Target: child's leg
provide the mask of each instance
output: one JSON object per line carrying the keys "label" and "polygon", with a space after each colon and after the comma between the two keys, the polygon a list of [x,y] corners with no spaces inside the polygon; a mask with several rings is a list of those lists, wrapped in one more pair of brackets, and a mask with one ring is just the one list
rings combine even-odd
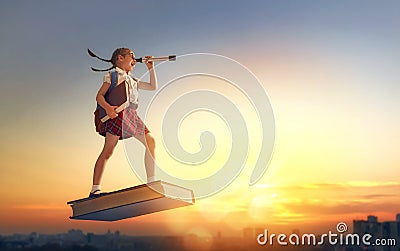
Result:
{"label": "child's leg", "polygon": [[154,180],[155,170],[155,151],[154,153],[155,147],[155,142],[154,138],[148,133],[144,135],[135,135],[134,137],[140,141],[146,148],[144,159],[146,171],[147,179],[148,183],[149,182]]}
{"label": "child's leg", "polygon": [[104,170],[105,165],[107,161],[111,156],[118,142],[119,138],[119,136],[114,135],[107,132],[106,134],[104,146],[95,164],[94,172],[93,177],[93,185],[100,185],[101,178]]}

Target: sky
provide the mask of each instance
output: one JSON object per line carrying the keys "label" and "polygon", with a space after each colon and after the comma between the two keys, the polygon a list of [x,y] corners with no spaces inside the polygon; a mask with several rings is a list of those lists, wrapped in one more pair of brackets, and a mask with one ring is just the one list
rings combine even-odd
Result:
{"label": "sky", "polygon": [[[398,70],[400,54],[400,3],[396,1],[269,1],[116,1],[112,5],[107,1],[2,1],[0,11],[0,113],[3,118],[0,122],[0,185],[0,234],[40,232],[47,233],[63,232],[73,228],[102,233],[110,229],[129,234],[181,234],[191,233],[214,236],[219,230],[225,235],[238,235],[244,227],[267,227],[289,232],[294,228],[303,229],[335,228],[337,222],[344,221],[351,225],[353,219],[366,219],[367,215],[374,214],[381,220],[393,220],[400,211],[399,196],[400,159],[398,152],[400,133],[400,74]],[[140,92],[141,104],[171,102],[178,96],[196,89],[213,91],[222,94],[236,104],[247,124],[249,146],[243,170],[230,185],[215,195],[197,200],[196,205],[113,223],[70,221],[71,210],[65,202],[87,196],[90,189],[93,167],[104,140],[94,132],[93,119],[96,93],[101,84],[102,74],[92,72],[89,67],[108,67],[87,55],[88,48],[107,58],[118,47],[131,47],[137,56],[151,55],[158,56],[176,54],[179,60],[157,66],[159,86],[166,86],[172,77],[209,68],[236,76],[227,65],[205,60],[186,61],[185,55],[196,53],[218,54],[240,63],[254,75],[266,92],[265,105],[273,108],[274,140],[263,138],[251,104],[225,82],[203,76],[173,82],[162,92]],[[157,162],[178,177],[190,179],[212,175],[229,158],[232,136],[228,130],[234,127],[215,114],[205,112],[195,113],[183,119],[177,137],[187,152],[200,151],[199,138],[203,130],[212,131],[217,142],[214,157],[198,169],[171,162],[163,146],[159,123],[163,113],[154,106],[145,122],[157,139]],[[110,191],[141,184],[132,169],[141,169],[140,150],[125,155],[124,145],[120,143],[107,165],[102,182],[102,189]],[[274,151],[266,172],[255,185],[249,186],[248,181],[256,160],[259,155],[263,139],[274,144]],[[243,90],[253,89],[252,83],[240,80],[238,84]],[[145,74],[145,66],[137,65],[133,73],[138,76]],[[144,106],[139,108],[139,115],[146,117]],[[128,143],[140,148],[140,144],[132,139]]]}

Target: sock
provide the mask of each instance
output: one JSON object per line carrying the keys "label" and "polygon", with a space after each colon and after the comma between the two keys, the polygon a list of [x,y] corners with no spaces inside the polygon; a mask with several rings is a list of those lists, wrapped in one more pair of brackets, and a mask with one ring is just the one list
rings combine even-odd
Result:
{"label": "sock", "polygon": [[[92,188],[91,193],[99,194],[101,189],[101,186],[99,185],[92,185]],[[97,189],[97,192],[95,192],[96,191]]]}
{"label": "sock", "polygon": [[147,178],[147,183],[150,183],[155,181],[155,176],[152,176]]}

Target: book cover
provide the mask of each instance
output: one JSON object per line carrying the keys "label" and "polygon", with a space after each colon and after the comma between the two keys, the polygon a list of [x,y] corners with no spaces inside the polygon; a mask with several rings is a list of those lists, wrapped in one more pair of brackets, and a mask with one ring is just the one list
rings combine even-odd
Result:
{"label": "book cover", "polygon": [[154,182],[120,190],[104,194],[98,197],[90,198],[84,198],[66,203],[72,206],[73,213],[70,219],[113,221],[137,216],[165,210],[194,204],[194,196],[191,190],[161,181],[156,181]]}
{"label": "book cover", "polygon": [[[118,113],[122,111],[129,106],[128,89],[126,82],[121,83],[115,87],[105,95],[105,100],[112,106],[118,106],[116,109],[116,113]],[[107,115],[105,110],[102,107],[99,109],[100,113],[101,122],[104,122],[111,118]]]}

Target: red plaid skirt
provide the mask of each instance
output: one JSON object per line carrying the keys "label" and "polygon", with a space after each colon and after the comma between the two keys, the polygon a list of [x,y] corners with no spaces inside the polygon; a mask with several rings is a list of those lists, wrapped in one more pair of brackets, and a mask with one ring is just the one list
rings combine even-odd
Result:
{"label": "red plaid skirt", "polygon": [[119,140],[129,138],[133,136],[146,134],[150,132],[136,112],[136,110],[130,107],[126,107],[122,112],[120,112],[116,118],[108,120],[101,125],[99,134],[105,137],[107,132],[120,137]]}

